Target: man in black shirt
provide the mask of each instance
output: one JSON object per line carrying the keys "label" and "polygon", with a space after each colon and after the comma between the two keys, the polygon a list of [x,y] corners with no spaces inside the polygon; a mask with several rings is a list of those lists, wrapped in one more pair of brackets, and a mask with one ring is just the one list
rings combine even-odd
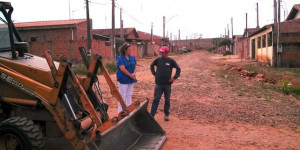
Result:
{"label": "man in black shirt", "polygon": [[[151,109],[151,115],[154,117],[157,111],[158,106],[162,95],[164,93],[165,102],[164,107],[164,111],[165,115],[164,119],[165,121],[169,121],[169,115],[170,101],[171,89],[171,85],[180,75],[181,70],[175,60],[169,57],[168,58],[169,48],[165,46],[164,46],[160,48],[160,51],[161,57],[156,58],[151,64],[150,67],[152,73],[155,77],[155,81],[156,85],[154,91],[154,98]],[[176,72],[174,77],[170,77],[172,76],[172,69],[176,67]],[[154,66],[156,66],[156,72],[154,67]]]}

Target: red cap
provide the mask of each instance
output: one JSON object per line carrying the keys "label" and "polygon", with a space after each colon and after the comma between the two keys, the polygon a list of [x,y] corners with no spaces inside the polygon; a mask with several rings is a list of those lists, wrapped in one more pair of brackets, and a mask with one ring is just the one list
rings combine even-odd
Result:
{"label": "red cap", "polygon": [[166,46],[162,46],[164,47],[161,47],[159,51],[162,52],[169,53],[169,48]]}

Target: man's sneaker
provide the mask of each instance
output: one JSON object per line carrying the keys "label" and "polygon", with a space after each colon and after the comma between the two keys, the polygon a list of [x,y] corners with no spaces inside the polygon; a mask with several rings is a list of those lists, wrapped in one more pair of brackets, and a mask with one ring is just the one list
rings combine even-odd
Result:
{"label": "man's sneaker", "polygon": [[165,115],[164,118],[165,121],[169,121],[169,116],[167,115]]}

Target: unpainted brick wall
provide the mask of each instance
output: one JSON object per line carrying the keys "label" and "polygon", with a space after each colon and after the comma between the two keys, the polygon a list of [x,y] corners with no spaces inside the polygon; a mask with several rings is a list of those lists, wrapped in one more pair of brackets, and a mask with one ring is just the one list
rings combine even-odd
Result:
{"label": "unpainted brick wall", "polygon": [[300,67],[300,43],[295,43],[291,44],[285,44],[283,45],[282,54],[282,66],[285,67]]}
{"label": "unpainted brick wall", "polygon": [[[250,43],[246,41],[249,41],[248,37],[247,39],[243,39],[239,41],[238,42],[237,46],[238,56],[243,59],[248,59],[249,57],[247,50],[249,48],[248,44]],[[249,52],[250,54],[250,49]]]}
{"label": "unpainted brick wall", "polygon": [[158,51],[160,47],[160,46],[156,44],[152,44],[150,43],[146,46],[148,46],[147,52],[147,56],[157,56],[159,54]]}
{"label": "unpainted brick wall", "polygon": [[[81,56],[79,51],[79,47],[85,47],[87,50],[87,41],[85,40],[59,40],[61,41],[56,41],[36,42],[30,42],[29,45],[29,52],[35,55],[42,56],[43,56],[44,51],[50,50],[54,59],[59,59],[63,56],[65,58],[75,60],[81,60]],[[92,53],[100,55],[104,58],[110,58],[110,46],[106,46],[104,41],[94,40],[92,42]]]}
{"label": "unpainted brick wall", "polygon": [[[87,41],[85,40],[58,40],[60,41],[55,41],[35,42],[29,42],[29,53],[40,56],[44,56],[44,51],[51,51],[53,59],[57,59],[64,58],[74,60],[81,60],[81,56],[79,51],[79,47],[85,47],[86,50],[87,48]],[[106,59],[110,59],[111,57],[111,46],[105,44],[105,41],[102,41],[93,39],[92,42],[92,54],[97,54],[101,56]],[[141,50],[140,46],[135,44],[131,44],[132,52],[131,54],[137,59],[141,59]]]}
{"label": "unpainted brick wall", "polygon": [[204,39],[190,39],[186,40],[174,41],[172,42],[174,43],[178,46],[180,47],[184,46],[186,47],[187,45],[187,48],[190,48],[190,43],[192,44],[192,46],[191,44],[192,48],[200,48],[200,47],[204,49],[208,49],[213,47],[212,39],[210,38],[206,38],[208,39],[202,38]]}

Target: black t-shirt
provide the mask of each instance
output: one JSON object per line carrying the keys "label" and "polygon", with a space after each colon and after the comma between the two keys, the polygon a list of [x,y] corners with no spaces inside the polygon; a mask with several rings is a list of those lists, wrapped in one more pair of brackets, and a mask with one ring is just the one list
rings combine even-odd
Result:
{"label": "black t-shirt", "polygon": [[[172,78],[177,79],[180,75],[181,70],[180,68],[174,59],[173,59],[169,57],[165,58],[161,57],[158,57],[151,63],[150,68],[153,75],[155,75],[155,83],[161,85],[165,85],[172,84],[168,81],[171,79],[172,71],[173,68],[176,68],[176,72],[174,77]],[[156,70],[155,72],[154,66],[156,66]]]}

